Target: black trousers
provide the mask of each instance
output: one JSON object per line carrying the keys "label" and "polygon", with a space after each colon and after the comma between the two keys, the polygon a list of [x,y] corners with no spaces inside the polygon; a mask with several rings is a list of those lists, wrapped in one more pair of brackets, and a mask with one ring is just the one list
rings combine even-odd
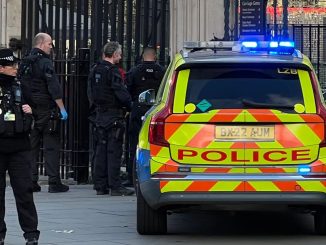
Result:
{"label": "black trousers", "polygon": [[92,123],[90,127],[91,135],[91,143],[90,148],[92,149],[90,153],[91,171],[92,180],[94,180],[94,168],[95,160],[96,150],[98,143],[98,138],[97,140],[98,135],[96,133],[97,129],[95,125],[93,124]]}
{"label": "black trousers", "polygon": [[150,108],[151,107],[140,105],[135,105],[132,109],[130,116],[129,127],[128,131],[129,133],[129,158],[126,166],[126,170],[128,174],[128,178],[132,183],[133,179],[133,166],[135,158],[136,151],[139,138],[139,133],[142,126],[142,121],[141,119]]}
{"label": "black trousers", "polygon": [[[37,162],[39,154],[40,146],[41,139],[43,138],[43,142],[45,162],[45,169],[48,176],[49,184],[56,184],[60,182],[60,133],[60,123],[58,120],[54,121],[50,120],[51,111],[43,111],[37,113],[35,124],[30,136],[31,141],[32,153],[32,180],[37,182],[39,178],[38,173],[38,166]],[[55,126],[52,125],[55,124]]]}
{"label": "black trousers", "polygon": [[37,214],[34,203],[32,190],[31,167],[30,160],[29,151],[24,151],[22,152],[18,152],[6,154],[4,153],[0,153],[0,238],[5,238],[6,232],[7,231],[5,221],[4,223],[5,211],[5,199],[6,177],[6,172],[8,171],[10,177],[10,181],[13,191],[16,202],[17,209],[19,221],[21,227],[24,232],[25,239],[34,238],[38,238],[40,233],[37,229],[38,223],[38,219]]}
{"label": "black trousers", "polygon": [[124,127],[121,125],[117,125],[106,129],[99,127],[94,131],[94,136],[96,139],[97,144],[95,148],[94,165],[94,186],[96,190],[105,190],[108,188],[117,188],[121,186],[120,171],[121,164],[122,150]]}

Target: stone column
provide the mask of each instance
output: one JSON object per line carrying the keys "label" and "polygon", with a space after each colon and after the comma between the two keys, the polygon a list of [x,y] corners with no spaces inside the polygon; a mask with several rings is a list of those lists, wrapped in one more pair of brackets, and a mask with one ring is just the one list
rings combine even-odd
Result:
{"label": "stone column", "polygon": [[20,39],[21,37],[21,0],[0,0],[0,19],[1,23],[0,34],[0,46],[8,46],[9,39],[13,37]]}
{"label": "stone column", "polygon": [[172,56],[183,48],[183,41],[206,41],[211,40],[215,36],[218,38],[222,39],[224,35],[224,1],[208,0],[170,0],[170,55]]}
{"label": "stone column", "polygon": [[6,42],[7,24],[7,9],[6,0],[0,0],[0,20],[1,24],[0,33],[0,47],[4,47],[6,46]]}

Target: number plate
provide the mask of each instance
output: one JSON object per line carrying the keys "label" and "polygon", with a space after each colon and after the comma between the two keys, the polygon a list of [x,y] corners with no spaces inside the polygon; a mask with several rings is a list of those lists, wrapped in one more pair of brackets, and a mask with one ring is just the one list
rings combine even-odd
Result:
{"label": "number plate", "polygon": [[274,126],[216,126],[215,131],[215,137],[217,141],[274,141],[275,137],[275,130]]}

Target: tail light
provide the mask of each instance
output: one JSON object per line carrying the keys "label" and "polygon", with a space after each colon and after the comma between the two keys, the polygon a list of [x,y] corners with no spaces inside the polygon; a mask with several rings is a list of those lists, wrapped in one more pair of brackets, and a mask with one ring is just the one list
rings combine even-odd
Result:
{"label": "tail light", "polygon": [[173,106],[174,94],[175,90],[175,86],[177,78],[177,73],[175,72],[172,77],[169,94],[167,101],[164,107],[157,113],[152,117],[149,128],[149,140],[150,144],[158,145],[167,147],[170,145],[169,144],[165,138],[165,132],[164,134],[165,128],[165,121],[167,117],[171,114],[172,114]]}
{"label": "tail light", "polygon": [[320,93],[317,88],[319,87],[318,81],[315,74],[312,71],[310,74],[310,77],[313,83],[314,92],[315,96],[315,99],[317,107],[317,112],[320,117],[324,120],[324,138],[320,144],[320,147],[326,147],[326,108],[325,108],[322,96],[320,96]]}

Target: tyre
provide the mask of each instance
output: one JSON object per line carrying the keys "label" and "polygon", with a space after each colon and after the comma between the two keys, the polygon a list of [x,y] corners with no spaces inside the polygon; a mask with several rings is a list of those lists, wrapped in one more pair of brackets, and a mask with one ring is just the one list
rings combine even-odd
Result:
{"label": "tyre", "polygon": [[134,158],[133,163],[133,183],[135,190],[137,196],[138,188],[138,178],[137,171],[136,158]]}
{"label": "tyre", "polygon": [[156,210],[151,208],[146,202],[138,186],[137,189],[137,230],[139,234],[144,235],[151,235],[166,234],[167,230],[167,215],[165,210],[161,209]]}
{"label": "tyre", "polygon": [[318,235],[326,235],[326,207],[322,207],[317,210],[314,216],[315,233]]}

